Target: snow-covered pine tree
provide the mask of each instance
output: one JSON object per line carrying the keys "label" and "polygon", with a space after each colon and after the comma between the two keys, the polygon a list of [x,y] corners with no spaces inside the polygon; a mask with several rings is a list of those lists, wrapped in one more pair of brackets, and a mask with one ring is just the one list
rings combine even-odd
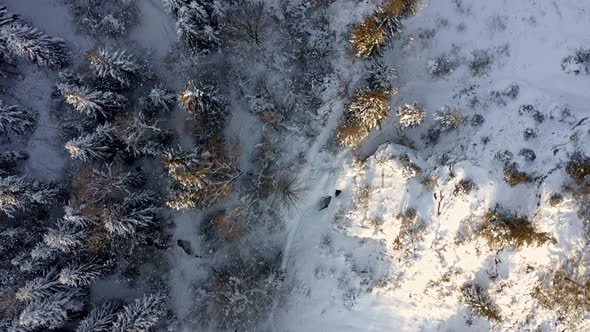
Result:
{"label": "snow-covered pine tree", "polygon": [[35,126],[37,117],[37,113],[24,109],[17,105],[9,105],[0,99],[0,134],[6,135],[7,134],[24,135],[32,132]]}
{"label": "snow-covered pine tree", "polygon": [[58,274],[54,271],[50,271],[44,275],[29,281],[23,286],[17,290],[15,297],[18,301],[25,302],[39,301],[50,296],[57,292],[62,291],[66,288],[58,282]]}
{"label": "snow-covered pine tree", "polygon": [[379,127],[382,120],[388,116],[390,108],[389,103],[389,99],[393,92],[371,91],[359,91],[353,98],[347,107],[348,115],[359,123],[366,127],[369,130]]}
{"label": "snow-covered pine tree", "polygon": [[397,116],[400,118],[400,123],[403,128],[407,128],[414,127],[419,125],[423,122],[426,115],[426,110],[416,104],[411,105],[407,103],[404,107],[399,107]]}
{"label": "snow-covered pine tree", "polygon": [[29,159],[29,155],[27,152],[19,151],[5,151],[0,153],[0,176],[10,175],[14,175],[17,164],[21,161]]}
{"label": "snow-covered pine tree", "polygon": [[112,145],[114,140],[114,136],[113,134],[114,128],[111,124],[107,123],[103,125],[99,125],[93,133],[88,134],[72,139],[65,144],[66,149],[72,158],[80,160],[84,162],[91,160],[103,160],[111,157],[113,153],[113,149]]}
{"label": "snow-covered pine tree", "polygon": [[136,233],[138,228],[147,227],[154,222],[157,207],[154,205],[152,192],[133,193],[126,201],[121,204],[112,204],[103,208],[100,213],[100,219],[108,233],[114,236],[128,237]]}
{"label": "snow-covered pine tree", "polygon": [[41,183],[34,179],[20,176],[9,176],[0,179],[0,211],[12,218],[17,211],[27,211],[39,205],[51,204],[58,198],[59,190],[53,186]]}
{"label": "snow-covered pine tree", "polygon": [[160,155],[163,148],[159,135],[163,134],[162,130],[157,125],[157,121],[148,121],[142,112],[137,112],[136,114],[122,119],[118,121],[115,132],[116,137],[125,145],[125,151],[135,157],[143,155]]}
{"label": "snow-covered pine tree", "polygon": [[78,287],[89,286],[101,277],[102,277],[105,271],[105,266],[90,258],[89,260],[70,263],[59,272],[58,280],[61,284],[73,287]]}
{"label": "snow-covered pine tree", "polygon": [[7,8],[6,10],[6,6],[0,6],[0,28],[13,23],[18,19],[18,15],[14,14],[9,14]]}
{"label": "snow-covered pine tree", "polygon": [[221,131],[225,125],[226,117],[226,113],[222,101],[215,96],[215,88],[208,86],[203,86],[197,89],[191,81],[185,87],[181,89],[178,98],[180,104],[186,112],[190,113],[193,117],[192,122],[193,128],[191,128],[196,139],[198,145],[209,147],[213,146],[219,146],[219,141],[221,141]]}
{"label": "snow-covered pine tree", "polygon": [[166,11],[171,14],[176,16],[178,13],[179,9],[190,4],[191,0],[162,0],[163,5]]}
{"label": "snow-covered pine tree", "polygon": [[94,307],[86,317],[81,321],[76,329],[76,332],[112,332],[112,325],[116,316],[116,312],[119,307],[116,303],[112,302],[107,302],[99,306]]}
{"label": "snow-covered pine tree", "polygon": [[141,66],[136,63],[132,56],[127,54],[125,50],[111,50],[104,48],[100,48],[100,49],[87,52],[88,58],[92,68],[97,76],[103,78],[109,77],[115,80],[124,86],[129,87],[133,78],[138,76]]}
{"label": "snow-covered pine tree", "polygon": [[38,30],[26,25],[13,24],[0,27],[0,37],[4,42],[8,51],[13,54],[23,57],[40,66],[46,66],[54,69],[58,69],[66,66],[70,60],[70,55],[62,39],[47,36]]}
{"label": "snow-covered pine tree", "polygon": [[340,125],[336,134],[338,141],[342,147],[356,148],[361,145],[364,139],[369,136],[369,131],[366,126],[356,122],[352,121],[346,121]]}
{"label": "snow-covered pine tree", "polygon": [[197,88],[194,83],[188,81],[187,85],[180,90],[178,97],[180,104],[186,112],[193,114],[220,114],[223,110],[221,102],[215,97],[211,87],[206,87],[202,89]]}
{"label": "snow-covered pine tree", "polygon": [[193,0],[188,4],[181,7],[177,10],[177,22],[176,26],[178,37],[182,44],[191,51],[197,53],[206,53],[212,51],[220,45],[221,41],[219,37],[219,28],[217,18],[214,13],[214,5],[212,0]]}
{"label": "snow-covered pine tree", "polygon": [[77,111],[86,115],[96,117],[100,115],[104,117],[108,117],[110,111],[125,107],[127,103],[127,99],[123,95],[108,91],[92,91],[87,87],[82,87],[66,84],[59,84],[58,89],[64,97],[66,102]]}
{"label": "snow-covered pine tree", "polygon": [[87,236],[86,230],[66,221],[59,220],[54,227],[49,228],[47,232],[44,236],[43,241],[50,247],[60,251],[63,253],[72,253],[84,247],[84,241]]}
{"label": "snow-covered pine tree", "polygon": [[460,112],[456,110],[451,110],[451,108],[447,106],[443,106],[439,112],[435,115],[435,119],[440,127],[442,131],[449,131],[454,129],[460,126],[464,121],[464,119]]}
{"label": "snow-covered pine tree", "polygon": [[161,316],[165,313],[164,308],[164,296],[157,294],[151,294],[143,297],[143,298],[135,300],[135,302],[127,305],[117,315],[114,322],[112,332],[146,332],[157,323]]}
{"label": "snow-covered pine tree", "polygon": [[136,170],[124,172],[112,164],[108,164],[101,169],[94,168],[91,174],[91,178],[88,184],[89,191],[95,201],[100,202],[106,198],[118,193],[125,193],[129,194],[129,188],[140,186],[145,180],[143,174]]}
{"label": "snow-covered pine tree", "polygon": [[170,207],[177,209],[182,209],[194,207],[203,209],[207,208],[231,194],[233,181],[242,174],[236,167],[234,163],[230,161],[214,155],[208,152],[197,152],[189,153],[182,151],[166,151],[163,162],[170,176],[175,182],[176,186],[173,190],[172,196],[167,203]]}
{"label": "snow-covered pine tree", "polygon": [[382,62],[380,59],[375,59],[370,63],[370,67],[368,69],[368,74],[367,81],[368,85],[371,90],[382,91],[394,91],[392,81],[397,78],[397,74],[395,68]]}
{"label": "snow-covered pine tree", "polygon": [[84,228],[88,226],[95,221],[82,213],[79,208],[74,207],[70,202],[64,209],[64,215],[62,219],[64,223],[68,223],[80,228]]}
{"label": "snow-covered pine tree", "polygon": [[365,58],[374,54],[385,44],[387,33],[384,27],[380,23],[378,19],[374,16],[366,16],[363,22],[354,25],[350,41],[355,49],[356,55],[361,58]]}
{"label": "snow-covered pine tree", "polygon": [[20,314],[18,320],[20,326],[29,329],[29,331],[48,330],[53,330],[62,327],[68,319],[68,312],[76,311],[80,311],[82,307],[82,303],[79,299],[81,291],[71,290],[58,291],[47,297],[32,301]]}
{"label": "snow-covered pine tree", "polygon": [[159,84],[150,90],[149,94],[145,101],[147,105],[148,110],[154,110],[163,109],[166,111],[170,111],[171,108],[176,100],[176,94],[169,90],[167,86],[163,84]]}

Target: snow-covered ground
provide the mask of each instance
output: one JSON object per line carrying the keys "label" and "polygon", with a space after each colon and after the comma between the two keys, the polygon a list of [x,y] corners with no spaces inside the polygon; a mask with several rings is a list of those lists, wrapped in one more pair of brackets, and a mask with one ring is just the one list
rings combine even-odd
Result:
{"label": "snow-covered ground", "polygon": [[[282,264],[288,293],[275,302],[269,320],[260,325],[275,331],[552,331],[565,328],[555,312],[540,307],[531,294],[547,272],[561,268],[569,259],[586,257],[587,243],[583,222],[576,214],[578,206],[570,196],[554,208],[547,203],[551,194],[560,192],[568,177],[563,166],[575,151],[590,155],[587,145],[590,96],[590,76],[566,74],[561,67],[561,59],[590,44],[590,2],[578,0],[549,1],[535,0],[450,0],[424,1],[417,16],[404,20],[405,30],[382,54],[382,61],[397,68],[396,95],[391,98],[391,114],[357,151],[334,149],[332,139],[352,88],[363,76],[361,60],[351,58],[347,47],[351,24],[372,12],[379,1],[336,0],[325,9],[336,40],[331,62],[337,82],[327,83],[325,103],[316,113],[320,129],[313,139],[288,131],[281,144],[291,151],[287,159],[304,150],[302,161],[294,175],[307,189],[295,208],[284,213]],[[48,112],[51,89],[57,75],[23,66],[25,80],[16,81],[11,89],[28,98],[18,102],[41,113],[38,129],[28,144],[31,155],[26,172],[53,181],[63,177],[64,152],[61,146],[53,146],[59,134]],[[182,84],[174,73],[165,74],[164,60],[177,39],[173,20],[163,10],[159,0],[138,0],[141,23],[116,45],[136,45],[150,51],[151,61],[169,86],[176,89]],[[556,241],[517,249],[491,250],[483,239],[468,233],[488,210],[497,205],[529,218],[536,231],[548,233]],[[193,331],[198,324],[190,324],[196,290],[208,278],[209,268],[204,257],[188,255],[174,244],[170,249],[170,304],[184,331]],[[96,46],[95,41],[76,32],[70,21],[55,19],[68,10],[58,1],[8,0],[7,5],[47,33],[65,39],[78,55]],[[239,163],[247,168],[253,147],[260,142],[260,124],[239,105],[230,104],[233,115],[227,133],[245,147]],[[503,318],[495,323],[473,314],[461,298],[461,287],[467,282],[485,286]],[[191,211],[174,214],[173,240],[189,240],[193,248],[201,247],[198,222],[204,215]],[[457,129],[441,133],[436,143],[423,138],[435,122],[433,114],[445,105],[460,111],[467,121]],[[426,121],[418,128],[402,129],[395,113],[399,106],[417,102],[429,109]],[[504,163],[496,156],[505,150],[534,181],[513,187],[504,182]],[[451,72],[437,78],[431,74],[432,65],[442,56],[454,64]],[[469,194],[455,193],[456,184],[465,179],[473,180],[475,187]],[[485,54],[486,61],[476,74],[470,66],[476,54]],[[422,170],[419,176],[411,177],[405,156]],[[417,216],[408,224],[399,216],[414,208]],[[319,211],[318,202],[328,196],[332,197],[328,208]],[[438,179],[435,186],[427,186],[422,181],[428,177]],[[472,125],[474,115],[482,115],[484,123]],[[526,159],[522,149],[533,150],[535,158]],[[517,94],[502,93],[517,85]],[[271,7],[280,1],[266,0]]]}
{"label": "snow-covered ground", "polygon": [[[308,172],[316,202],[323,196],[332,196],[332,204],[322,212],[307,205],[296,217],[297,228],[286,257],[288,277],[297,285],[284,310],[274,316],[281,331],[443,331],[532,330],[553,331],[556,314],[540,309],[530,295],[543,271],[560,266],[572,254],[586,251],[582,222],[576,216],[574,202],[567,200],[556,209],[547,204],[549,194],[559,192],[567,177],[562,166],[572,152],[587,152],[588,129],[583,125],[573,128],[588,112],[590,79],[586,76],[573,76],[562,72],[561,60],[578,48],[590,42],[588,4],[580,1],[429,1],[416,17],[406,21],[406,32],[382,58],[398,69],[398,95],[392,98],[392,111],[405,103],[419,102],[432,111],[421,128],[402,131],[393,112],[380,131],[372,136],[359,152],[360,162],[351,154],[344,157],[325,154],[315,159]],[[497,204],[530,218],[537,229],[552,235],[558,243],[495,253],[479,241],[457,244],[455,239],[469,216],[480,217]],[[473,281],[488,286],[492,297],[502,312],[502,321],[495,324],[479,318],[471,319],[473,325],[467,326],[469,312],[460,300],[460,285]],[[467,124],[454,131],[441,134],[438,144],[426,146],[420,138],[433,122],[432,113],[445,105],[456,107],[466,118],[479,113],[486,119],[480,128]],[[512,188],[503,181],[503,163],[494,158],[497,153],[508,149],[526,172],[547,178]],[[394,242],[399,235],[401,222],[396,216],[409,208],[417,209],[420,236],[404,244],[404,250],[397,249]],[[439,185],[433,190],[421,184],[419,179],[405,179],[398,157],[406,153],[428,175],[437,177]],[[429,61],[443,54],[458,64],[453,72],[442,78],[433,78],[427,69]],[[473,50],[488,49],[492,62],[483,74],[474,76],[468,68]],[[455,184],[462,179],[472,179],[477,187],[469,196],[453,195]],[[545,116],[541,124],[528,114],[519,114],[519,106],[530,103]],[[519,86],[518,96],[494,98],[492,91],[505,91],[512,83]],[[355,194],[366,186],[369,190],[366,206],[354,204]],[[535,161],[528,161],[517,154],[526,147],[536,153]],[[524,140],[524,128],[531,128],[538,134],[536,138]],[[459,96],[459,91],[473,86],[473,97]],[[410,143],[416,148],[411,150],[401,145]],[[342,194],[334,198],[334,190],[342,190]]]}

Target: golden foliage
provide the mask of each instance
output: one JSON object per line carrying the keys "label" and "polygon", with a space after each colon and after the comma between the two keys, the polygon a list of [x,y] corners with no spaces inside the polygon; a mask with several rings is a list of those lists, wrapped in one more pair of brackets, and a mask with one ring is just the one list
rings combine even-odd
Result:
{"label": "golden foliage", "polygon": [[375,16],[365,16],[364,21],[355,25],[353,28],[351,39],[350,41],[355,49],[357,57],[367,57],[374,54],[385,44],[386,36],[386,31],[379,23]]}
{"label": "golden foliage", "polygon": [[93,64],[100,65],[104,65],[108,64],[108,61],[103,57],[99,55],[96,51],[97,50],[91,50],[87,52],[86,53],[87,57],[89,61]]}
{"label": "golden foliage", "polygon": [[385,0],[383,4],[378,7],[378,12],[387,17],[408,17],[417,14],[418,9],[417,0]]}
{"label": "golden foliage", "polygon": [[191,110],[194,106],[197,100],[197,95],[194,90],[190,85],[188,85],[180,89],[179,93],[178,98],[182,106],[184,107],[185,111]]}
{"label": "golden foliage", "polygon": [[364,139],[369,136],[369,131],[366,127],[361,124],[350,121],[346,121],[338,128],[336,136],[341,146],[344,147],[356,148],[361,145]]}
{"label": "golden foliage", "polygon": [[519,166],[514,162],[505,166],[503,171],[504,175],[504,179],[512,188],[520,184],[528,182],[531,180],[528,174],[524,172],[518,170],[517,166]]}
{"label": "golden foliage", "polygon": [[348,114],[359,122],[366,126],[368,130],[369,130],[379,127],[381,121],[389,115],[390,108],[389,103],[389,97],[397,92],[393,91],[362,91],[357,93],[350,102],[347,108]]}

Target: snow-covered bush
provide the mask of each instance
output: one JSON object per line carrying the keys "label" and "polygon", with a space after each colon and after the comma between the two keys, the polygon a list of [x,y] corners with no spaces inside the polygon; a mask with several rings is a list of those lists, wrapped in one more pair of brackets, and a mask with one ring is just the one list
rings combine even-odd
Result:
{"label": "snow-covered bush", "polygon": [[406,104],[403,106],[398,108],[398,112],[397,114],[400,119],[399,121],[403,128],[409,128],[414,127],[420,125],[424,121],[426,114],[426,110],[422,107],[417,104],[409,105],[411,104]]}
{"label": "snow-covered bush", "polygon": [[493,210],[488,210],[484,216],[482,228],[479,233],[486,241],[489,247],[495,250],[502,250],[508,248],[518,248],[524,246],[540,246],[546,243],[555,243],[555,239],[547,233],[543,232],[538,232],[525,215],[521,216],[504,211],[499,206]]}
{"label": "snow-covered bush", "polygon": [[435,116],[435,120],[442,131],[449,131],[457,128],[464,122],[464,118],[458,110],[451,110],[451,108],[445,105]]}
{"label": "snow-covered bush", "polygon": [[514,162],[506,164],[503,171],[504,175],[504,179],[512,188],[520,184],[529,182],[531,180],[530,176],[526,173],[518,170],[518,164]]}
{"label": "snow-covered bush", "polygon": [[468,67],[473,76],[481,76],[486,74],[489,70],[493,62],[493,59],[488,50],[483,49],[479,49],[472,52],[472,57],[468,63]]}
{"label": "snow-covered bush", "polygon": [[576,51],[574,55],[571,55],[563,59],[561,65],[563,70],[567,73],[572,73],[576,75],[581,74],[590,74],[590,48],[581,48]]}

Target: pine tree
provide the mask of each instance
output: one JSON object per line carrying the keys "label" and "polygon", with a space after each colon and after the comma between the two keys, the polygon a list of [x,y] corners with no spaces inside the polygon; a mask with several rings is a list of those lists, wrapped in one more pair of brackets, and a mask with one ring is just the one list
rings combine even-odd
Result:
{"label": "pine tree", "polygon": [[366,127],[369,130],[379,127],[382,120],[388,116],[390,108],[389,103],[389,98],[391,94],[387,92],[375,91],[361,91],[354,96],[347,108],[349,116],[355,119],[359,123]]}
{"label": "pine tree", "polygon": [[190,4],[191,0],[162,0],[165,10],[169,13],[176,16],[177,15],[180,8],[187,6]]}
{"label": "pine tree", "polygon": [[81,306],[77,298],[80,293],[72,291],[61,291],[51,295],[48,297],[33,301],[20,313],[18,321],[20,326],[34,330],[47,329],[52,330],[62,327],[68,319],[68,310],[80,310]]}
{"label": "pine tree", "polygon": [[59,190],[52,186],[40,183],[36,180],[25,177],[15,176],[0,178],[0,211],[12,218],[17,211],[26,211],[38,205],[51,204],[58,198]]}
{"label": "pine tree", "polygon": [[0,153],[0,176],[13,175],[15,169],[17,165],[20,161],[26,160],[30,157],[27,152],[19,151],[5,151]]}
{"label": "pine tree", "polygon": [[[223,111],[221,102],[214,96],[212,92],[206,91],[203,89],[196,88],[192,82],[189,82],[186,86],[181,89],[178,97],[180,104],[186,112],[193,114],[218,114]],[[207,88],[207,90],[212,90],[211,88]]]}
{"label": "pine tree", "polygon": [[72,253],[84,246],[84,241],[87,235],[85,229],[77,227],[76,225],[61,220],[53,227],[48,229],[48,231],[44,236],[43,240],[48,246],[64,253]]}
{"label": "pine tree", "polygon": [[127,104],[127,99],[123,96],[114,92],[100,91],[92,91],[87,87],[81,87],[65,84],[59,84],[58,88],[64,97],[66,102],[76,110],[88,116],[92,116],[96,117],[100,115],[104,117],[108,116],[110,111],[125,107]]}
{"label": "pine tree", "polygon": [[39,301],[50,296],[55,293],[64,290],[64,286],[59,283],[57,279],[57,275],[54,271],[50,271],[43,276],[41,276],[29,281],[16,292],[15,297],[18,301],[25,302]]}
{"label": "pine tree", "polygon": [[146,332],[157,323],[157,322],[164,313],[164,309],[163,307],[165,298],[161,295],[157,294],[150,294],[138,299],[133,303],[126,305],[121,312],[118,313],[113,325],[112,332]]}
{"label": "pine tree", "polygon": [[126,172],[123,172],[112,164],[108,164],[102,169],[92,169],[91,178],[88,187],[91,194],[95,201],[100,202],[116,193],[125,193],[129,194],[129,188],[141,185],[145,181],[143,174],[134,170]]}
{"label": "pine tree", "polygon": [[101,221],[106,229],[111,235],[126,237],[136,234],[138,228],[145,227],[153,224],[157,209],[153,203],[153,196],[151,192],[144,193],[132,194],[123,204],[112,204],[102,209],[100,216]]}
{"label": "pine tree", "polygon": [[88,58],[91,65],[97,76],[104,78],[109,77],[117,81],[124,86],[129,87],[133,78],[137,77],[141,68],[134,60],[131,55],[126,54],[125,50],[115,50],[113,51],[103,48],[96,50],[88,51]]}
{"label": "pine tree", "polygon": [[464,121],[464,119],[460,112],[456,110],[451,110],[448,106],[444,106],[435,116],[435,119],[443,131],[449,131],[454,129],[460,126]]}
{"label": "pine tree", "polygon": [[18,15],[14,14],[9,14],[6,8],[6,6],[0,6],[0,28],[1,28],[8,25],[13,23],[18,19]]}
{"label": "pine tree", "polygon": [[66,149],[72,158],[80,160],[84,162],[91,160],[103,160],[112,156],[112,145],[114,138],[113,134],[114,128],[111,124],[107,123],[97,127],[95,132],[78,137],[67,142],[65,146]]}
{"label": "pine tree", "polygon": [[0,99],[0,134],[7,134],[24,135],[32,132],[35,126],[37,117],[37,113],[26,110],[17,105],[7,105]]}
{"label": "pine tree", "polygon": [[76,330],[76,332],[112,332],[112,325],[116,316],[116,312],[119,306],[112,302],[107,302],[99,306],[93,308],[88,315],[81,321]]}
{"label": "pine tree", "polygon": [[179,40],[189,49],[197,53],[206,53],[216,48],[221,42],[219,35],[219,31],[217,19],[213,13],[214,8],[211,0],[194,0],[187,5],[180,7],[177,11],[177,22],[176,27]]}
{"label": "pine tree", "polygon": [[176,99],[176,95],[168,89],[166,85],[160,84],[151,89],[147,98],[148,106],[153,109],[162,108],[166,110],[166,111],[170,111],[170,109],[174,103]]}
{"label": "pine tree", "polygon": [[374,54],[386,43],[386,31],[375,16],[366,16],[363,22],[356,24],[353,28],[352,35],[350,41],[354,47],[358,57],[364,58]]}
{"label": "pine tree", "polygon": [[338,141],[342,147],[356,148],[361,145],[365,138],[369,136],[369,131],[366,126],[352,121],[346,121],[339,127],[336,134]]}
{"label": "pine tree", "polygon": [[79,208],[74,207],[70,202],[64,209],[65,213],[62,219],[64,223],[68,223],[76,227],[81,228],[85,228],[94,222],[92,219],[82,213]]}
{"label": "pine tree", "polygon": [[14,54],[28,59],[39,66],[46,66],[54,69],[58,69],[66,66],[70,62],[69,53],[62,39],[50,37],[44,34],[36,29],[26,25],[21,25],[13,24],[8,26],[4,26],[0,28],[0,38],[4,40],[9,51]]}
{"label": "pine tree", "polygon": [[208,152],[194,153],[189,153],[182,151],[167,151],[163,162],[167,169],[170,176],[175,182],[178,187],[173,193],[172,197],[167,204],[171,207],[177,209],[181,209],[193,207],[204,209],[218,202],[229,195],[232,190],[232,184],[235,179],[242,174],[235,166],[233,162],[223,159]]}
{"label": "pine tree", "polygon": [[416,104],[412,105],[406,104],[405,106],[399,107],[397,116],[400,118],[400,124],[405,128],[414,127],[419,125],[423,122],[426,115],[426,110]]}
{"label": "pine tree", "polygon": [[392,81],[397,78],[397,74],[395,68],[382,62],[382,61],[376,59],[372,61],[368,70],[368,75],[367,79],[370,90],[383,91],[394,91]]}
{"label": "pine tree", "polygon": [[150,123],[140,111],[134,115],[123,119],[119,121],[115,133],[117,137],[125,146],[125,151],[135,157],[143,155],[160,155],[162,150],[162,145],[159,141],[159,135],[163,133],[161,129],[157,125],[157,121]]}
{"label": "pine tree", "polygon": [[73,287],[78,287],[89,286],[102,276],[104,273],[105,269],[104,265],[98,263],[94,260],[86,261],[79,261],[69,264],[59,272],[58,282],[62,284]]}

